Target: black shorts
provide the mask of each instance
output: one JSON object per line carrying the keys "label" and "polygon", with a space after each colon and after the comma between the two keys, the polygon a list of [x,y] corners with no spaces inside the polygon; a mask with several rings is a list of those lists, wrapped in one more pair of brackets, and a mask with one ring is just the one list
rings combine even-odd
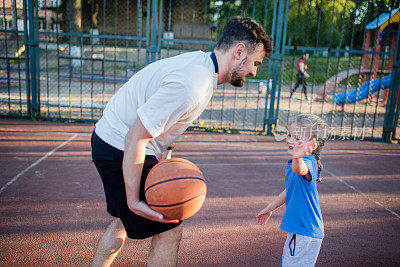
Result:
{"label": "black shorts", "polygon": [[[92,158],[102,180],[107,204],[107,211],[112,217],[119,217],[125,228],[128,237],[134,239],[142,239],[150,237],[165,231],[170,230],[180,225],[181,221],[177,223],[166,224],[150,220],[137,215],[128,209],[125,187],[123,176],[122,165],[123,156],[124,152],[106,143],[93,131],[91,140],[92,150]],[[146,155],[141,178],[140,191],[140,200],[145,201],[144,190],[144,183],[147,176],[152,167],[156,165],[158,161],[156,157],[152,155]]]}

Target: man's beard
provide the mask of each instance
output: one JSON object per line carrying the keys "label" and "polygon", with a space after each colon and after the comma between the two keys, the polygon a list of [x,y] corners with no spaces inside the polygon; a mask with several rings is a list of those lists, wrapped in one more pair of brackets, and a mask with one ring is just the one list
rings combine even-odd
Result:
{"label": "man's beard", "polygon": [[243,87],[244,83],[245,77],[240,76],[238,70],[239,69],[234,69],[232,75],[232,77],[230,81],[230,84],[236,87]]}
{"label": "man's beard", "polygon": [[247,61],[247,56],[241,63],[240,65],[239,65],[235,68],[233,70],[231,79],[230,84],[236,87],[243,87],[245,78],[245,76],[242,76],[238,73],[242,72],[243,67]]}

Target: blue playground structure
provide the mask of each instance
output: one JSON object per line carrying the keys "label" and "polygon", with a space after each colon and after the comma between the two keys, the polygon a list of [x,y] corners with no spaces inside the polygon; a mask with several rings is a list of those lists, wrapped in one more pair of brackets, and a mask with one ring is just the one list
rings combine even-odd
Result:
{"label": "blue playground structure", "polygon": [[336,104],[343,106],[344,104],[353,103],[357,101],[359,101],[366,98],[370,95],[379,90],[388,88],[390,84],[391,74],[388,75],[381,78],[375,79],[368,81],[365,82],[357,88],[357,89],[347,93],[336,93],[333,98],[332,101]]}
{"label": "blue playground structure", "polygon": [[[372,73],[372,77],[377,77],[378,73],[390,73],[392,70],[397,37],[398,37],[398,23],[400,19],[400,8],[389,11],[385,11],[366,26],[366,35],[363,46],[363,50],[362,67],[359,69],[343,71],[332,77],[326,81],[317,94],[319,98],[324,99],[326,95],[330,93],[338,84],[352,76],[360,75],[361,81],[365,81],[365,74]],[[346,93],[336,93],[331,101],[341,106],[348,103],[353,103],[366,98],[381,89],[385,89],[382,100],[386,102],[389,93],[388,88],[390,85],[390,75],[362,83],[356,90]],[[392,54],[386,60],[384,56],[381,64],[381,52],[388,48]],[[387,48],[383,49],[383,45],[390,44]],[[386,44],[381,43],[386,39],[386,43]],[[391,36],[384,36],[391,33]],[[375,54],[370,54],[371,50]]]}

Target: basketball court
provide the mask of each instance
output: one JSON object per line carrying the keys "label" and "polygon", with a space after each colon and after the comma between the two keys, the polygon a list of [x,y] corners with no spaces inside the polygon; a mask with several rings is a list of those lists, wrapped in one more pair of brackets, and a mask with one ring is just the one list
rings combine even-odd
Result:
{"label": "basketball court", "polygon": [[[91,160],[90,139],[94,124],[50,122],[6,119],[1,118],[0,126],[0,266],[90,266],[98,240],[110,219],[105,210],[105,202],[101,181]],[[261,226],[256,223],[256,214],[284,189],[284,173],[285,163],[289,158],[283,142],[278,142],[271,136],[208,133],[188,131],[176,142],[173,157],[183,157],[195,163],[203,172],[207,182],[208,194],[203,208],[195,215],[184,222],[184,231],[179,256],[179,266],[280,266],[285,233],[278,228],[285,208],[277,210],[266,225]],[[400,266],[400,145],[393,144],[353,141],[329,141],[322,155],[322,162],[325,168],[323,185],[319,185],[320,200],[325,226],[325,237],[316,266]],[[150,240],[127,240],[123,250],[114,262],[114,266],[145,266]]]}

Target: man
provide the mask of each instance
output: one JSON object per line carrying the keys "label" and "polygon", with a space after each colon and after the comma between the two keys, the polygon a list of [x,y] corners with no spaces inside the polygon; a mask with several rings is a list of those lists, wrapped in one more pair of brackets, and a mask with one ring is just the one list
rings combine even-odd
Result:
{"label": "man", "polygon": [[182,233],[181,221],[165,219],[146,204],[143,190],[145,178],[152,167],[158,163],[157,155],[162,154],[187,128],[205,109],[217,85],[228,82],[237,87],[242,87],[246,76],[255,77],[257,70],[265,55],[269,56],[272,49],[271,40],[259,24],[250,18],[235,17],[227,23],[213,53],[205,53],[201,51],[187,53],[157,61],[147,66],[137,73],[117,91],[107,104],[102,117],[96,124],[92,137],[92,157],[103,182],[107,205],[107,211],[113,218],[100,240],[92,266],[109,266],[118,254],[127,236],[134,239],[152,238],[148,261],[148,266],[175,266]]}

